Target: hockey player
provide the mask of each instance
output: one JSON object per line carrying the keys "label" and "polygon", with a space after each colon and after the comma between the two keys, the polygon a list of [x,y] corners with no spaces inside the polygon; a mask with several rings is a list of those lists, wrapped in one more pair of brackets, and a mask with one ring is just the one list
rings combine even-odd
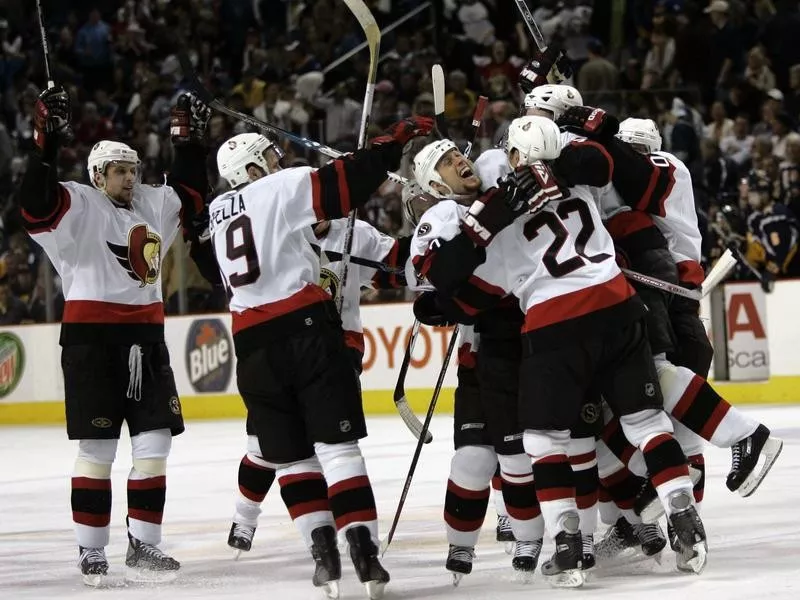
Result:
{"label": "hockey player", "polygon": [[[520,352],[519,331],[522,324],[522,315],[514,299],[496,295],[490,290],[465,285],[454,300],[433,291],[424,292],[415,302],[414,311],[418,321],[431,326],[443,326],[453,322],[461,323],[454,424],[454,454],[451,464],[444,510],[449,546],[446,568],[452,572],[456,585],[463,575],[471,573],[475,547],[486,512],[495,466],[499,464],[502,493],[510,530],[514,533],[512,567],[524,576],[535,571],[542,545],[544,525],[534,487],[530,462],[524,452],[517,414],[517,399]],[[415,173],[421,174],[434,167],[439,154],[454,151],[455,145],[448,139],[424,148],[415,158]],[[424,207],[442,194],[438,189],[406,198],[405,205],[407,220],[416,225]],[[471,163],[460,153],[453,152],[452,157],[445,156],[441,162],[446,163],[452,158],[465,176],[472,170]]]}
{"label": "hockey player", "polygon": [[[442,200],[425,213],[411,246],[418,274],[429,279],[439,290],[452,293],[467,279],[478,279],[481,287],[516,294],[526,315],[523,330],[523,358],[520,382],[520,415],[525,427],[524,449],[534,457],[534,478],[545,521],[556,540],[557,551],[541,570],[560,585],[581,585],[581,539],[567,451],[570,423],[576,418],[584,397],[601,371],[615,374],[596,382],[620,415],[626,432],[643,450],[649,466],[658,473],[659,494],[686,544],[696,552],[694,563],[699,571],[704,566],[705,536],[693,505],[685,459],[670,433],[671,425],[661,410],[655,370],[641,323],[644,309],[613,260],[613,247],[584,191],[572,187],[568,201],[546,164],[539,162],[527,167],[477,201],[467,194],[472,174],[460,166],[459,158],[442,154],[427,180],[417,177],[423,189],[441,189],[460,202]],[[549,120],[526,116],[540,133],[537,144],[558,157],[561,149],[558,128]],[[577,355],[594,356],[581,366],[583,378],[574,377]],[[597,171],[607,184],[613,166],[606,162],[606,169]],[[511,153],[512,166],[522,161],[523,152]],[[566,368],[571,374],[556,375]],[[598,150],[596,160],[605,160]],[[607,363],[614,356],[617,364]]]}
{"label": "hockey player", "polygon": [[68,437],[80,443],[71,483],[71,504],[79,550],[79,566],[86,585],[100,586],[109,567],[104,548],[109,542],[111,507],[111,471],[123,422],[127,423],[131,438],[133,465],[127,481],[128,520],[127,578],[137,581],[174,579],[181,565],[159,549],[166,488],[166,464],[173,436],[185,430],[180,405],[164,339],[164,314],[160,274],[161,258],[183,226],[185,237],[193,243],[191,252],[201,270],[213,280],[216,271],[203,217],[203,196],[207,188],[206,170],[193,168],[206,156],[201,142],[210,111],[190,95],[182,95],[173,111],[171,130],[176,156],[165,186],[139,184],[140,161],[136,151],[120,142],[102,141],[94,145],[87,159],[91,185],[58,181],[56,165],[60,145],[71,136],[71,101],[62,86],[43,91],[35,105],[35,143],[19,193],[23,223],[34,240],[43,247],[62,279],[66,303],[60,337]]}
{"label": "hockey player", "polygon": [[[378,532],[374,496],[357,440],[367,435],[357,376],[347,353],[341,322],[330,295],[319,286],[320,262],[309,241],[311,226],[323,220],[340,218],[365,203],[401,160],[403,146],[414,137],[431,133],[433,120],[417,116],[394,124],[385,135],[372,140],[372,147],[333,161],[318,170],[302,167],[280,170],[250,183],[246,163],[235,178],[236,188],[216,198],[209,207],[212,239],[225,284],[229,291],[234,343],[238,361],[237,382],[257,436],[261,455],[275,470],[290,515],[296,507],[304,513],[294,520],[317,565],[312,582],[330,595],[337,594],[341,568],[335,530],[344,532],[357,575],[373,599],[381,596],[390,576],[378,561]],[[265,159],[252,151],[253,164],[263,169]]]}
{"label": "hockey player", "polygon": [[[408,239],[398,240],[383,234],[365,222],[358,220],[355,224],[350,270],[342,304],[342,314],[345,342],[351,355],[352,363],[357,372],[361,372],[364,346],[359,307],[360,292],[363,287],[389,288],[404,285],[404,275],[398,271],[408,254]],[[275,479],[275,471],[261,454],[253,420],[247,417],[247,452],[240,461],[238,473],[238,493],[233,520],[228,538],[228,545],[238,553],[250,550],[261,510],[261,505]],[[221,175],[234,189],[244,181],[254,182],[280,169],[281,150],[267,138],[255,133],[245,133],[234,137],[220,147],[218,154],[218,167]],[[321,271],[320,285],[330,291],[332,296],[339,293],[338,276],[347,219],[324,220],[309,228],[309,241],[317,250],[325,264]],[[292,518],[298,519],[304,516],[300,507],[289,505]]]}

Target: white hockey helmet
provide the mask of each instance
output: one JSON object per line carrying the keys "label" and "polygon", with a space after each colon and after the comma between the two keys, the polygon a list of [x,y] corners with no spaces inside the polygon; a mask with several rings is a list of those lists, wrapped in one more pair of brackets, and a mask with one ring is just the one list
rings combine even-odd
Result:
{"label": "white hockey helmet", "polygon": [[[221,145],[217,153],[217,165],[220,176],[227,181],[232,188],[251,182],[247,170],[249,165],[254,164],[264,170],[266,174],[272,173],[263,154],[266,150],[271,148],[276,149],[272,141],[265,136],[257,133],[243,133],[229,139]],[[278,153],[279,158],[282,153]]]}
{"label": "white hockey helmet", "polygon": [[416,181],[410,180],[407,184],[403,186],[402,195],[402,208],[404,217],[410,224],[414,226],[418,225],[421,216],[426,210],[438,202],[438,199],[423,190]]}
{"label": "white hockey helmet", "polygon": [[525,96],[524,101],[524,109],[537,109],[550,111],[553,115],[553,120],[557,120],[562,115],[564,111],[571,107],[583,105],[583,100],[579,91],[570,85],[550,84],[539,86]]}
{"label": "white hockey helmet", "polygon": [[618,132],[615,137],[634,146],[640,146],[646,149],[646,153],[650,153],[661,150],[662,140],[658,127],[652,119],[627,118],[620,123]]}
{"label": "white hockey helmet", "polygon": [[509,125],[506,141],[506,151],[510,158],[512,150],[516,149],[519,154],[519,161],[517,166],[526,166],[537,160],[551,160],[558,157],[562,149],[561,131],[554,121],[542,116],[524,116],[516,119]]}
{"label": "white hockey helmet", "polygon": [[[448,139],[443,139],[428,144],[419,151],[414,158],[413,165],[414,176],[420,188],[425,192],[439,199],[447,197],[435,190],[431,184],[434,182],[449,188],[441,177],[436,168],[441,159],[449,152],[457,148],[454,142]],[[452,196],[452,189],[450,193]]]}
{"label": "white hockey helmet", "polygon": [[106,168],[110,162],[127,162],[139,166],[140,164],[138,153],[126,144],[114,141],[105,140],[96,143],[92,148],[89,154],[87,162],[87,169],[91,184],[96,188],[102,190],[95,180],[95,174],[99,173],[105,175]]}

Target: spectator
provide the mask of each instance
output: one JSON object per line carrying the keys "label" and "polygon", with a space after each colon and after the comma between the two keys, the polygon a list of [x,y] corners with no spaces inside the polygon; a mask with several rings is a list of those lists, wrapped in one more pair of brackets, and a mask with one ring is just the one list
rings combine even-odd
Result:
{"label": "spectator", "polygon": [[101,116],[97,106],[94,102],[88,102],[83,105],[81,118],[74,128],[75,136],[75,141],[86,148],[87,150],[97,142],[104,139],[115,139],[113,124],[108,119]]}
{"label": "spectator", "polygon": [[732,73],[739,71],[743,49],[739,30],[729,19],[729,3],[724,0],[713,0],[705,10],[710,16],[713,26],[713,31],[710,42],[709,68],[713,83],[719,88],[727,87],[730,83]]}
{"label": "spectator", "polygon": [[0,325],[15,325],[30,320],[30,316],[28,313],[25,303],[13,295],[10,289],[7,276],[0,279]]}
{"label": "spectator", "polygon": [[249,68],[244,71],[241,83],[238,84],[232,89],[231,94],[241,94],[244,100],[244,106],[248,112],[252,113],[253,109],[260,105],[264,102],[264,94],[266,86],[265,82],[257,77],[257,70],[254,68]]}
{"label": "spectator", "polygon": [[725,156],[731,159],[741,167],[748,164],[751,158],[751,153],[754,140],[753,136],[749,134],[749,122],[746,115],[738,115],[734,121],[733,127],[731,133],[720,140],[720,149]]}
{"label": "spectator", "polygon": [[796,220],[800,221],[800,134],[793,132],[787,136],[786,147],[786,159],[780,163],[780,178],[783,200],[791,209]]}
{"label": "spectator", "polygon": [[612,99],[611,95],[597,96],[602,92],[613,92],[619,88],[620,80],[619,69],[604,56],[604,49],[602,43],[596,39],[592,39],[587,46],[588,54],[588,59],[581,67],[577,77],[577,86],[583,94],[599,98],[594,101],[597,105],[605,108]]}
{"label": "spectator", "polygon": [[319,95],[314,99],[313,104],[325,111],[325,141],[330,144],[334,144],[345,138],[355,138],[359,130],[362,110],[362,105],[348,97],[349,89],[349,82],[340,82],[334,89],[334,94],[331,98]]}
{"label": "spectator", "polygon": [[766,93],[775,88],[775,76],[769,68],[767,64],[767,60],[762,48],[757,46],[751,49],[748,54],[747,68],[745,70],[745,77],[752,86]]}
{"label": "spectator", "polygon": [[788,96],[786,99],[786,109],[792,118],[800,121],[800,64],[796,64],[791,67],[789,71],[789,91]]}
{"label": "spectator", "polygon": [[479,0],[463,0],[458,11],[458,18],[464,30],[466,37],[476,44],[482,46],[492,44],[495,40],[495,31],[494,27],[489,19],[489,12],[485,5]]}
{"label": "spectator", "polygon": [[675,56],[675,40],[667,35],[663,29],[655,28],[651,34],[651,47],[646,56],[644,66],[644,74],[641,89],[660,88],[667,87],[672,73]]}
{"label": "spectator", "polygon": [[113,71],[111,41],[111,31],[109,25],[101,19],[100,11],[96,7],[90,12],[88,21],[79,29],[75,43],[75,49],[84,78],[84,86],[86,90],[92,92],[98,87],[103,87],[110,84]]}
{"label": "spectator", "polygon": [[467,88],[468,80],[465,73],[458,70],[453,70],[449,75],[447,89],[449,90],[445,96],[445,116],[450,120],[457,120],[470,117],[474,109],[477,99],[475,92]]}
{"label": "spectator", "polygon": [[733,119],[727,118],[723,102],[718,101],[713,103],[710,116],[711,120],[704,128],[704,137],[712,139],[719,144],[723,138],[731,135],[733,131]]}
{"label": "spectator", "polygon": [[772,138],[773,150],[772,154],[776,157],[780,159],[786,158],[786,145],[789,139],[789,135],[792,131],[794,124],[788,113],[782,111],[776,114],[772,122]]}

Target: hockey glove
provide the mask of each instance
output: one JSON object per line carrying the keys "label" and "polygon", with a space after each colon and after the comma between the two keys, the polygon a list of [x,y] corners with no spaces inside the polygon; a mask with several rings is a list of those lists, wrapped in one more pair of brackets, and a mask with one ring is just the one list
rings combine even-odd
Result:
{"label": "hockey glove", "polygon": [[511,181],[521,190],[527,200],[528,212],[532,214],[538,212],[550,201],[562,199],[568,195],[568,191],[562,187],[548,165],[541,161],[536,161],[529,165],[517,168],[510,176]]}
{"label": "hockey glove", "polygon": [[519,85],[525,94],[532,92],[535,88],[549,83],[558,84],[569,78],[572,74],[571,62],[558,44],[552,43],[543,51],[536,49],[533,59],[521,70],[519,78]]}
{"label": "hockey glove", "polygon": [[34,140],[41,153],[48,159],[54,158],[59,146],[69,142],[74,137],[71,125],[71,102],[68,94],[62,86],[56,86],[45,90],[40,94],[36,102],[33,121],[34,127]]}
{"label": "hockey glove", "polygon": [[497,234],[510,224],[519,216],[528,212],[528,205],[526,191],[515,184],[513,178],[509,178],[487,192],[481,197],[473,202],[468,211],[461,221],[461,228],[472,240],[478,246],[487,246]]}
{"label": "hockey glove", "polygon": [[211,108],[201,101],[197,96],[189,91],[180,95],[171,111],[170,122],[170,133],[173,144],[178,145],[188,143],[203,143],[206,127],[211,115]]}
{"label": "hockey glove", "polygon": [[454,325],[454,322],[450,321],[444,311],[439,302],[437,302],[438,292],[432,291],[428,291],[423,293],[413,302],[413,310],[415,317],[420,323],[433,327],[446,327]]}
{"label": "hockey glove", "polygon": [[395,123],[386,130],[385,135],[372,139],[372,145],[379,145],[388,143],[397,142],[402,146],[412,139],[419,136],[429,136],[434,127],[434,120],[428,117],[416,116],[412,116]]}
{"label": "hockey glove", "polygon": [[603,140],[612,138],[619,131],[619,120],[601,109],[585,106],[569,107],[559,118],[556,122],[559,127],[586,137]]}

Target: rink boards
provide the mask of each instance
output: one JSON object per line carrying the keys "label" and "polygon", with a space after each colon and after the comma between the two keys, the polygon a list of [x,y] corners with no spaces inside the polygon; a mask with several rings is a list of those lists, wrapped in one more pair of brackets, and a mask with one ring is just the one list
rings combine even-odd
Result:
{"label": "rink boards", "polygon": [[[769,371],[769,378],[762,381],[718,382],[720,392],[733,403],[800,403],[800,318],[796,306],[800,293],[800,281],[779,282],[773,294],[759,297],[751,284],[733,284],[725,290],[729,311],[727,322],[732,350],[728,352],[730,365],[735,365],[739,377],[759,377]],[[235,359],[230,331],[230,316],[222,314],[167,318],[166,337],[184,416],[190,419],[210,419],[244,416],[244,408],[235,386]],[[63,394],[58,325],[30,325],[0,329],[0,424],[55,423],[64,421]],[[411,303],[362,306],[365,351],[362,383],[365,411],[369,414],[395,413],[392,394],[413,320]],[[451,329],[422,327],[405,384],[409,401],[421,418],[427,409],[446,351]],[[436,412],[452,412],[456,379],[454,365],[449,366]],[[703,315],[709,315],[709,304],[704,300]]]}

